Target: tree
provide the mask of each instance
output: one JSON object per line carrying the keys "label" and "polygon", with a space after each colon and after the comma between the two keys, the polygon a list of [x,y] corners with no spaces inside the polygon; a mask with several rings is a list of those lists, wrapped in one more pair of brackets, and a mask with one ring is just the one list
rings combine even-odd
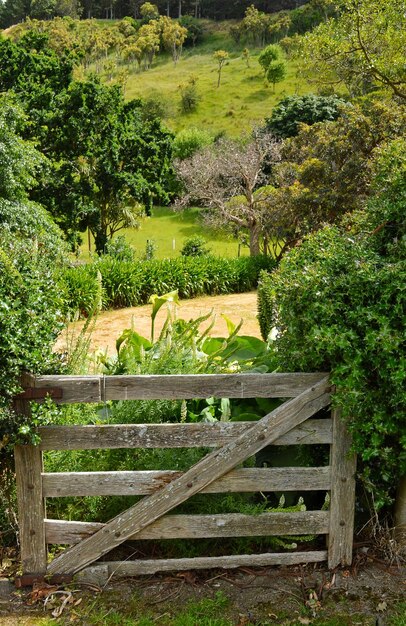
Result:
{"label": "tree", "polygon": [[275,92],[275,84],[281,82],[286,76],[287,71],[285,62],[281,60],[277,61],[272,61],[269,65],[266,72],[266,77],[267,81],[272,83],[273,87],[273,92]]}
{"label": "tree", "polygon": [[161,17],[160,19],[161,37],[163,45],[171,54],[175,65],[179,59],[182,51],[182,47],[187,35],[187,29],[182,26],[178,23],[166,17]]}
{"label": "tree", "polygon": [[369,194],[372,174],[371,168],[376,150],[387,141],[395,138],[406,131],[406,114],[403,107],[383,102],[372,102],[366,101],[359,105],[346,105],[337,120],[316,123],[311,126],[302,126],[298,134],[284,142],[281,149],[281,162],[273,168],[274,180],[277,188],[272,198],[273,211],[280,216],[280,224],[284,226],[285,249],[290,247],[305,235],[320,228],[326,223],[338,223],[344,214],[362,206]]}
{"label": "tree", "polygon": [[333,121],[337,119],[339,115],[340,108],[346,104],[346,101],[336,96],[319,96],[312,94],[301,96],[296,95],[284,97],[273,109],[271,117],[265,119],[265,126],[267,131],[272,133],[278,137],[285,138],[294,136],[298,134],[301,124],[311,125],[317,122],[328,121]]}
{"label": "tree", "polygon": [[160,46],[160,33],[158,21],[156,20],[144,25],[139,29],[136,44],[142,52],[142,56],[145,64],[145,69],[149,69],[153,62],[155,55],[159,50]]}
{"label": "tree", "polygon": [[159,13],[158,9],[156,5],[149,2],[146,2],[140,6],[140,14],[142,19],[146,22],[160,18],[159,17]]}
{"label": "tree", "polygon": [[245,16],[240,26],[241,31],[247,33],[248,37],[252,40],[255,45],[262,45],[266,42],[269,32],[270,16],[260,11],[252,4],[246,9]]}
{"label": "tree", "polygon": [[26,199],[30,189],[37,185],[41,170],[46,166],[46,158],[37,150],[32,142],[25,141],[19,134],[24,126],[25,117],[22,111],[13,100],[7,98],[3,95],[0,99],[0,198],[12,201]]}
{"label": "tree", "polygon": [[406,72],[404,62],[404,52],[406,48],[406,20],[404,0],[338,0],[336,4],[340,10],[338,17],[320,25],[312,32],[306,35],[301,53],[304,63],[304,68],[311,77],[321,83],[335,84],[344,83],[352,95],[365,93],[375,86],[385,87],[403,101],[406,100]]}
{"label": "tree", "polygon": [[250,52],[248,48],[247,47],[243,49],[242,53],[242,57],[245,61],[246,63],[246,67],[249,68],[250,66]]}
{"label": "tree", "polygon": [[264,226],[267,219],[268,203],[274,188],[264,185],[266,178],[263,172],[264,164],[277,161],[279,157],[279,148],[269,135],[255,134],[253,139],[245,143],[228,140],[221,140],[214,145],[196,153],[189,159],[176,162],[176,171],[186,191],[177,204],[180,208],[198,202],[204,209],[203,213],[205,221],[212,226],[239,232],[243,229],[249,232],[250,255],[260,254],[260,246],[265,233]]}
{"label": "tree", "polygon": [[218,76],[217,87],[219,87],[221,82],[221,74],[223,66],[228,62],[229,55],[227,51],[222,50],[218,50],[214,53],[213,57],[217,62],[218,65],[217,70]]}
{"label": "tree", "polygon": [[171,176],[171,134],[162,128],[158,120],[147,121],[143,118],[141,102],[135,101],[125,103],[119,86],[106,87],[95,81],[84,83],[73,83],[61,100],[44,141],[49,157],[52,161],[52,175],[48,183],[39,190],[38,197],[55,217],[57,222],[74,242],[76,232],[88,227],[94,235],[96,250],[102,253],[108,239],[122,228],[136,225],[143,206],[148,211],[154,198],[163,202],[168,201],[168,182]]}
{"label": "tree", "polygon": [[28,114],[31,121],[30,125],[25,129],[25,133],[35,137],[41,135],[42,127],[49,110],[53,110],[55,95],[66,88],[72,80],[72,72],[75,58],[68,54],[63,53],[58,55],[49,45],[47,35],[33,32],[28,32],[17,42],[0,37],[0,91],[12,90],[16,95],[21,105]]}
{"label": "tree", "polygon": [[266,76],[270,63],[279,60],[282,52],[280,47],[276,45],[272,44],[267,46],[267,47],[263,49],[258,57],[258,61],[262,68],[265,76]]}

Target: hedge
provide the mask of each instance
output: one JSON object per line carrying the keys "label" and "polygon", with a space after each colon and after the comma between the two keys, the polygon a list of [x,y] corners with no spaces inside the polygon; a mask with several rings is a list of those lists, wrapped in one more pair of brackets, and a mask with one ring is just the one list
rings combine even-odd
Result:
{"label": "hedge", "polygon": [[177,289],[181,299],[190,298],[205,295],[214,295],[245,292],[257,287],[259,275],[262,270],[272,270],[277,264],[273,258],[264,256],[229,259],[211,256],[199,257],[182,257],[171,259],[127,262],[106,255],[91,264],[71,267],[61,271],[60,279],[68,296],[68,308],[72,311],[79,310],[82,315],[87,316],[95,309],[95,300],[100,298],[100,278],[102,287],[102,305],[104,309],[131,307],[148,303],[150,296],[154,294],[161,294]]}

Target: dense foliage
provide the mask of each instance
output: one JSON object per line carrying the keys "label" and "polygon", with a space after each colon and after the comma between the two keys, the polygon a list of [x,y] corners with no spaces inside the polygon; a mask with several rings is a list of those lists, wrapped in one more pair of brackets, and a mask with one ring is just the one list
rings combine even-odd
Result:
{"label": "dense foliage", "polygon": [[347,104],[340,108],[340,114],[336,121],[317,122],[312,125],[303,125],[296,136],[286,139],[281,146],[281,161],[272,168],[275,189],[268,202],[268,220],[270,232],[274,231],[284,243],[283,251],[300,241],[306,234],[313,232],[327,223],[338,223],[345,213],[361,207],[371,191],[372,168],[375,152],[389,140],[402,135],[406,127],[405,108],[393,102],[377,99],[365,99],[358,103]]}
{"label": "dense foliage", "polygon": [[406,98],[406,74],[404,62],[404,54],[406,43],[406,31],[404,27],[405,9],[404,0],[336,0],[338,16],[319,25],[314,31],[306,35],[301,51],[308,71],[321,83],[333,85],[342,82],[352,96],[367,93],[383,87],[389,90],[404,102]]}
{"label": "dense foliage", "polygon": [[[103,251],[108,240],[122,227],[135,226],[144,207],[148,214],[153,201],[167,202],[172,179],[171,156],[172,136],[157,119],[145,119],[140,101],[125,102],[120,86],[107,87],[94,78],[86,82],[72,82],[72,61],[69,55],[56,53],[51,47],[47,35],[28,32],[16,44],[8,39],[0,40],[0,87],[12,91],[27,114],[21,129],[25,136],[37,141],[37,147],[48,158],[39,162],[44,171],[30,197],[40,202],[49,210],[74,247],[78,244],[78,232],[89,228],[94,235],[97,252]],[[14,158],[13,153],[9,154],[8,159]],[[27,146],[25,152],[29,158]]]}
{"label": "dense foliage", "polygon": [[[39,19],[47,19],[57,16],[92,18],[121,18],[125,16],[131,16],[137,18],[143,17],[141,7],[146,4],[145,0],[121,0],[110,5],[97,0],[49,0],[30,4],[11,0],[5,0],[0,12],[0,27],[6,27],[24,20],[28,17]],[[269,12],[284,9],[292,9],[297,6],[296,0],[236,0],[230,3],[219,0],[157,0],[153,4],[158,8],[160,13],[176,18],[188,15],[199,17],[222,20],[227,19],[241,19],[249,5],[255,5],[259,10]]]}
{"label": "dense foliage", "polygon": [[393,495],[397,480],[406,469],[404,418],[406,407],[405,316],[406,243],[405,200],[406,147],[404,140],[397,140],[380,151],[375,167],[374,194],[366,210],[347,217],[341,227],[327,227],[305,240],[301,246],[289,252],[272,275],[264,278],[260,294],[261,329],[265,337],[272,330],[271,347],[278,367],[292,371],[331,370],[333,383],[337,386],[335,401],[349,422],[354,440],[354,447],[362,460],[362,475],[367,488],[375,490],[376,505],[381,506]]}
{"label": "dense foliage", "polygon": [[39,191],[38,198],[50,211],[64,231],[71,236],[88,227],[94,235],[96,250],[102,253],[108,240],[121,228],[137,225],[144,206],[148,213],[153,201],[168,201],[168,188],[172,170],[170,161],[172,135],[156,120],[148,121],[143,118],[139,101],[125,102],[120,87],[105,87],[96,80],[83,83],[72,83],[69,89],[60,97],[58,109],[54,113],[43,146],[52,162],[52,170],[47,182]]}
{"label": "dense foliage", "polygon": [[103,307],[107,309],[134,306],[148,303],[152,294],[178,290],[180,298],[190,298],[202,295],[215,295],[248,291],[256,287],[259,273],[263,269],[271,269],[276,265],[272,257],[244,257],[231,259],[209,256],[183,256],[171,259],[129,262],[105,255],[92,264],[64,269],[60,279],[66,284],[68,306],[73,311],[79,310],[83,315],[89,315],[94,309],[95,301],[99,296],[99,283],[101,279]]}
{"label": "dense foliage", "polygon": [[279,103],[272,111],[271,117],[265,119],[265,127],[267,131],[272,133],[276,136],[282,138],[292,137],[298,134],[300,128],[300,124],[312,125],[317,122],[328,121],[333,121],[337,119],[339,115],[339,107],[345,104],[344,100],[335,96],[317,96],[312,94],[301,96],[288,96],[282,99]]}

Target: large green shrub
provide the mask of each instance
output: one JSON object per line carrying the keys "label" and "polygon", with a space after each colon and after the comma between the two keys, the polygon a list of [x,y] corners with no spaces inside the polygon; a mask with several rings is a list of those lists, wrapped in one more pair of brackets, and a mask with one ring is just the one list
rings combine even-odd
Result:
{"label": "large green shrub", "polygon": [[317,122],[336,120],[339,115],[340,106],[345,105],[345,101],[335,95],[329,96],[320,96],[312,94],[302,95],[303,96],[296,95],[284,97],[273,110],[271,117],[265,119],[265,126],[266,130],[281,138],[291,137],[297,135],[301,124],[311,125]]}
{"label": "large green shrub", "polygon": [[267,279],[263,278],[260,291],[261,331],[265,337],[274,328],[270,343],[276,366],[287,371],[332,370],[332,381],[338,388],[333,401],[340,406],[352,432],[355,449],[361,459],[362,476],[367,487],[375,492],[375,504],[379,507],[391,500],[399,477],[406,472],[406,438],[404,417],[406,413],[406,343],[405,322],[406,300],[406,226],[404,212],[406,196],[406,152],[404,140],[397,140],[381,151],[375,165],[374,196],[366,210],[347,217],[342,227],[327,227],[313,235],[287,254],[276,271]]}
{"label": "large green shrub", "polygon": [[0,524],[5,541],[12,541],[15,525],[15,482],[11,444],[15,437],[31,436],[29,428],[25,423],[26,417],[14,414],[12,404],[13,396],[20,391],[19,376],[24,370],[39,373],[56,373],[63,366],[51,349],[62,326],[64,301],[60,286],[55,277],[54,268],[64,259],[64,245],[58,237],[58,231],[40,207],[31,203],[0,200]]}

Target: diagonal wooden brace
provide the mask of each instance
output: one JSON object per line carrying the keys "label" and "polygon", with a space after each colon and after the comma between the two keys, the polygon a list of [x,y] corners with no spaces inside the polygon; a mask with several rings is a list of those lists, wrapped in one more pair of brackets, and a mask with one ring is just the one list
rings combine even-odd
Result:
{"label": "diagonal wooden brace", "polygon": [[207,455],[189,470],[179,477],[117,516],[93,535],[68,550],[54,560],[48,567],[48,574],[72,574],[79,571],[122,543],[130,537],[164,515],[248,458],[307,419],[330,403],[330,384],[327,376],[319,382],[265,416],[233,441]]}

